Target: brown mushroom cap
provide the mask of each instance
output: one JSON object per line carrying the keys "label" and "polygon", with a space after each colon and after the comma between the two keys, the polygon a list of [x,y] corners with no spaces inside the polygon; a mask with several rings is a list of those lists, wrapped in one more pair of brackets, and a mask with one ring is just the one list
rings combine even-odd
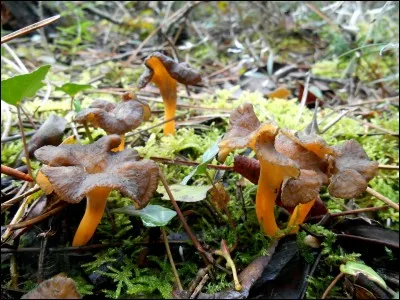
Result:
{"label": "brown mushroom cap", "polygon": [[306,149],[312,152],[320,158],[325,160],[326,155],[333,155],[334,151],[323,139],[323,138],[317,135],[313,134],[306,134],[302,132],[297,132],[294,134],[286,130],[280,130],[283,134],[294,142]]}
{"label": "brown mushroom cap", "polygon": [[261,124],[254,112],[253,105],[248,103],[246,103],[234,110],[230,115],[230,127],[229,131],[225,134],[222,140],[219,144],[218,160],[222,162],[226,159],[227,155],[233,150],[248,147],[254,148],[255,137],[259,128]]}
{"label": "brown mushroom cap", "polygon": [[284,182],[282,186],[281,200],[285,207],[294,207],[300,203],[306,203],[311,201],[317,198],[319,194],[322,185],[322,181],[315,171],[310,170],[300,169],[300,175],[297,179],[291,178]]}
{"label": "brown mushroom cap", "polygon": [[62,138],[64,134],[64,131],[66,127],[67,121],[62,117],[52,114],[40,127],[37,132],[33,135],[28,144],[28,151],[30,158],[36,150],[41,147],[45,145],[54,145],[54,146],[58,145],[62,142]]}
{"label": "brown mushroom cap", "polygon": [[41,171],[51,184],[56,194],[65,201],[72,203],[80,202],[85,196],[89,192],[99,187],[115,189],[134,200],[140,208],[146,206],[151,196],[157,187],[158,179],[158,166],[152,161],[146,160],[138,161],[138,153],[133,149],[126,149],[120,152],[112,152],[111,149],[115,148],[121,141],[120,137],[116,135],[111,135],[103,137],[94,143],[87,145],[61,145],[57,147],[49,146],[43,147],[34,152],[37,159],[52,166],[43,167]]}
{"label": "brown mushroom cap", "polygon": [[325,173],[327,169],[327,161],[317,156],[315,153],[308,150],[285,135],[279,132],[275,140],[275,147],[278,152],[284,155],[297,162],[300,168],[304,170],[313,170],[320,179],[324,184],[328,184],[328,177]]}
{"label": "brown mushroom cap", "polygon": [[152,60],[156,59],[161,62],[170,76],[177,81],[183,84],[188,85],[193,85],[197,84],[201,82],[201,77],[199,73],[193,69],[186,63],[177,63],[171,58],[159,52],[155,52],[148,56],[145,60],[145,64],[146,68],[144,72],[140,77],[138,81],[138,88],[140,89],[146,86],[152,79],[154,74],[158,70],[153,70],[152,66],[148,62]]}
{"label": "brown mushroom cap", "polygon": [[21,299],[81,299],[81,295],[79,293],[77,289],[76,283],[70,278],[61,275],[57,275],[44,281],[36,288],[21,297]]}
{"label": "brown mushroom cap", "polygon": [[356,197],[366,190],[369,181],[377,174],[378,168],[378,162],[372,161],[370,160],[364,150],[358,142],[354,140],[346,141],[341,145],[338,145],[333,147],[335,154],[329,157],[329,171],[332,176],[330,179],[330,183],[328,189],[331,195],[337,197],[347,199]]}
{"label": "brown mushroom cap", "polygon": [[105,130],[109,134],[123,134],[138,127],[141,123],[149,118],[149,112],[150,110],[148,106],[134,100],[126,101],[122,101],[116,105],[103,100],[99,101],[96,101],[87,109],[82,110],[76,115],[74,120],[79,123],[83,123],[87,122],[92,124],[95,128],[99,127]]}

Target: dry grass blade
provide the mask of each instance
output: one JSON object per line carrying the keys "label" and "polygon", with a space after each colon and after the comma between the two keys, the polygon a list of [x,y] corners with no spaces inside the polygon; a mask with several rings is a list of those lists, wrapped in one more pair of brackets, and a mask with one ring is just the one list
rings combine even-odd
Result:
{"label": "dry grass blade", "polygon": [[56,16],[51,17],[33,24],[25,27],[21,29],[7,35],[1,38],[1,44],[5,43],[11,40],[21,36],[29,33],[37,29],[41,28],[50,24],[54,22],[60,18],[61,17],[60,15],[56,15]]}

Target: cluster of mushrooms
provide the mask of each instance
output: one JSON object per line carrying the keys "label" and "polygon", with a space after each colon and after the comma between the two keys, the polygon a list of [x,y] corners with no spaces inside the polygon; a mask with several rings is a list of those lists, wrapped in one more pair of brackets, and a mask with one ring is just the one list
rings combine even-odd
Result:
{"label": "cluster of mushrooms", "polygon": [[[369,181],[376,175],[379,163],[371,161],[361,146],[354,140],[345,141],[343,144],[331,147],[320,137],[314,134],[296,133],[281,129],[271,122],[260,123],[251,104],[246,103],[232,112],[230,116],[230,128],[219,145],[218,161],[224,162],[229,153],[234,150],[250,147],[255,153],[260,164],[260,172],[256,197],[256,212],[258,220],[265,234],[270,237],[280,238],[286,234],[297,232],[312,207],[319,198],[319,193],[322,185],[328,185],[329,192],[332,196],[348,199],[357,197],[367,189]],[[279,199],[285,207],[294,208],[286,229],[281,230],[276,223],[274,212],[274,206]]]}
{"label": "cluster of mushrooms", "polygon": [[[75,234],[72,246],[83,246],[91,239],[103,215],[109,193],[113,190],[119,190],[123,195],[132,199],[137,208],[144,208],[157,188],[159,172],[157,164],[150,160],[139,160],[139,156],[136,150],[124,147],[125,133],[138,127],[143,121],[147,121],[151,114],[149,106],[140,102],[133,94],[127,93],[121,96],[121,101],[117,104],[102,100],[95,100],[88,109],[84,109],[75,116],[74,121],[78,123],[89,124],[96,128],[101,127],[108,134],[90,145],[70,144],[62,144],[58,146],[45,146],[38,149],[34,152],[35,157],[46,165],[40,170],[36,179],[38,183],[47,194],[54,193],[61,199],[70,203],[77,203],[86,197],[87,201],[85,213]],[[188,84],[198,84],[201,80],[200,75],[184,63],[177,63],[167,56],[156,52],[145,59],[146,70],[139,80],[139,89],[151,82],[158,86],[165,105],[165,120],[172,119],[164,125],[164,134],[175,134],[175,123],[173,119],[175,115],[177,95],[177,82]]]}
{"label": "cluster of mushrooms", "polygon": [[[230,119],[231,127],[219,145],[218,159],[223,162],[232,150],[249,147],[254,150],[260,163],[260,173],[256,198],[256,214],[265,234],[271,237],[281,238],[285,233],[295,233],[318,198],[320,189],[323,184],[329,184],[328,188],[331,195],[343,198],[353,198],[365,191],[368,183],[376,174],[378,165],[370,161],[361,146],[354,140],[348,141],[339,146],[330,147],[318,136],[292,133],[279,128],[271,122],[261,124],[254,112],[252,104],[245,104],[232,112]],[[150,107],[140,102],[132,93],[125,93],[118,104],[100,100],[94,101],[88,109],[83,110],[76,115],[74,121],[104,129],[108,134],[90,145],[70,144],[62,144],[58,146],[44,146],[33,152],[37,159],[46,165],[39,171],[36,181],[47,194],[54,192],[60,199],[70,203],[77,203],[86,197],[87,201],[85,213],[75,234],[72,246],[84,246],[92,237],[103,215],[109,193],[113,190],[119,190],[123,195],[131,198],[137,208],[145,207],[157,188],[159,176],[158,166],[152,160],[141,160],[136,150],[124,146],[125,133],[136,128],[150,117]],[[201,82],[200,75],[184,63],[177,63],[167,56],[156,52],[145,59],[146,70],[139,79],[138,88],[144,88],[150,81],[159,87],[165,106],[165,117],[164,134],[174,134],[177,93],[177,82],[187,85],[194,85]],[[286,230],[281,230],[277,225],[274,215],[274,206],[278,198],[287,207],[294,207]]]}

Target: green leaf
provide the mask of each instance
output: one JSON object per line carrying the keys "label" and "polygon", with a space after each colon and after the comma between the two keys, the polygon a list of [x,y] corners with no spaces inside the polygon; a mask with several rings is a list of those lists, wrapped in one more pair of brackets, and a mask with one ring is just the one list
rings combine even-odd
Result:
{"label": "green leaf", "polygon": [[[176,201],[185,202],[196,202],[201,201],[205,199],[207,194],[207,191],[211,189],[212,185],[196,186],[191,186],[176,184],[169,187],[173,196]],[[156,191],[163,194],[162,199],[165,200],[170,200],[166,191],[164,187],[160,186]]]}
{"label": "green leaf", "polygon": [[207,166],[208,163],[212,161],[219,151],[218,142],[219,144],[219,139],[214,143],[212,144],[210,148],[207,149],[204,153],[202,157],[202,163],[197,166],[194,170],[183,179],[181,183],[182,185],[186,185],[190,178],[196,174],[201,174],[205,173]]}
{"label": "green leaf", "polygon": [[349,261],[345,264],[340,265],[340,271],[343,273],[355,276],[360,273],[361,273],[371,280],[386,288],[387,286],[384,280],[370,267],[360,262]]}
{"label": "green leaf", "polygon": [[80,84],[70,83],[66,83],[60,87],[56,87],[56,91],[62,91],[67,94],[71,97],[73,97],[78,93],[85,90],[92,88],[92,86],[88,84]]}
{"label": "green leaf", "polygon": [[134,206],[127,206],[114,210],[114,212],[119,213],[124,213],[129,215],[136,216],[140,217],[143,223],[147,227],[161,227],[167,225],[172,218],[176,215],[176,212],[170,209],[157,205],[149,205],[144,208],[138,211]]}
{"label": "green leaf", "polygon": [[30,97],[34,97],[39,89],[45,85],[42,82],[46,76],[51,66],[49,65],[45,65],[30,73],[22,75],[18,75],[8,79],[1,81],[1,99],[10,104],[16,106],[25,98]]}

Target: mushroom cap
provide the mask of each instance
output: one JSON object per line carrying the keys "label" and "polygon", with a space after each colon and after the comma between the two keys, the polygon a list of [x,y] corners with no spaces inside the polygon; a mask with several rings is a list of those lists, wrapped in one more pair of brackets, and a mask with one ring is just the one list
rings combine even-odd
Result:
{"label": "mushroom cap", "polygon": [[323,138],[315,134],[305,134],[304,132],[300,132],[292,133],[286,130],[280,130],[283,134],[294,142],[306,149],[312,152],[320,158],[325,160],[326,155],[333,155],[334,151],[323,139]]}
{"label": "mushroom cap", "polygon": [[300,203],[304,204],[317,198],[319,194],[322,185],[322,181],[315,171],[311,170],[300,169],[300,175],[297,179],[295,178],[291,178],[287,180],[283,183],[281,197],[282,204],[286,207],[294,207]]}
{"label": "mushroom cap", "polygon": [[90,122],[95,128],[99,127],[105,130],[109,134],[123,134],[138,127],[141,123],[149,118],[150,114],[150,110],[148,106],[134,100],[126,101],[122,101],[116,105],[107,101],[101,100],[102,101],[96,100],[90,107],[79,112],[75,117],[74,121],[81,123]]}
{"label": "mushroom cap", "polygon": [[324,184],[328,184],[328,177],[325,173],[327,169],[327,160],[319,157],[313,152],[305,148],[288,137],[280,132],[277,136],[275,140],[275,147],[278,152],[284,155],[297,162],[300,168],[304,170],[311,170],[317,173],[316,174]]}
{"label": "mushroom cap", "polygon": [[278,133],[278,128],[271,124],[265,124],[258,131],[255,144],[255,151],[261,166],[261,172],[265,172],[266,176],[268,179],[266,183],[271,189],[279,189],[283,180],[291,177],[296,179],[300,173],[298,164],[294,161],[277,151],[274,146],[274,142],[275,138]]}
{"label": "mushroom cap", "polygon": [[151,61],[158,60],[164,67],[170,76],[177,81],[183,84],[188,85],[194,85],[200,83],[202,79],[199,73],[193,69],[186,63],[177,63],[171,58],[159,52],[154,52],[148,56],[145,60],[145,64],[146,68],[144,72],[140,77],[138,81],[138,88],[140,89],[146,86],[152,79],[155,72],[158,72],[158,70],[153,68],[153,64],[149,63]]}
{"label": "mushroom cap", "polygon": [[62,117],[52,114],[48,118],[40,127],[37,132],[33,135],[28,144],[28,152],[30,157],[33,155],[34,151],[41,147],[45,145],[54,145],[54,146],[58,145],[62,142],[62,138],[64,134],[64,131],[66,127],[67,121]]}
{"label": "mushroom cap", "polygon": [[364,150],[358,142],[354,140],[349,140],[340,145],[334,146],[334,155],[329,157],[329,172],[331,176],[328,189],[331,195],[337,197],[347,199],[356,197],[366,190],[369,181],[377,174],[378,168],[378,162],[371,161]]}
{"label": "mushroom cap", "polygon": [[119,152],[112,152],[111,150],[120,144],[121,139],[117,134],[103,137],[94,143],[87,145],[61,145],[57,147],[47,146],[40,148],[34,153],[38,160],[52,166],[46,166],[41,169],[41,173],[47,178],[56,194],[63,200],[72,203],[80,202],[85,196],[89,192],[99,187],[102,187],[119,190],[122,194],[132,199],[141,207],[146,206],[157,187],[158,181],[158,167],[153,161],[147,160],[138,161],[139,157],[137,151],[129,148]]}
{"label": "mushroom cap", "polygon": [[77,286],[73,279],[61,275],[57,275],[53,277],[40,283],[39,286],[21,297],[21,299],[81,299],[81,296],[77,290]]}
{"label": "mushroom cap", "polygon": [[222,162],[226,159],[227,155],[233,150],[248,147],[254,148],[255,138],[258,130],[261,124],[254,112],[253,105],[248,103],[246,103],[231,112],[230,117],[230,127],[229,131],[225,134],[222,140],[219,144],[218,160]]}

